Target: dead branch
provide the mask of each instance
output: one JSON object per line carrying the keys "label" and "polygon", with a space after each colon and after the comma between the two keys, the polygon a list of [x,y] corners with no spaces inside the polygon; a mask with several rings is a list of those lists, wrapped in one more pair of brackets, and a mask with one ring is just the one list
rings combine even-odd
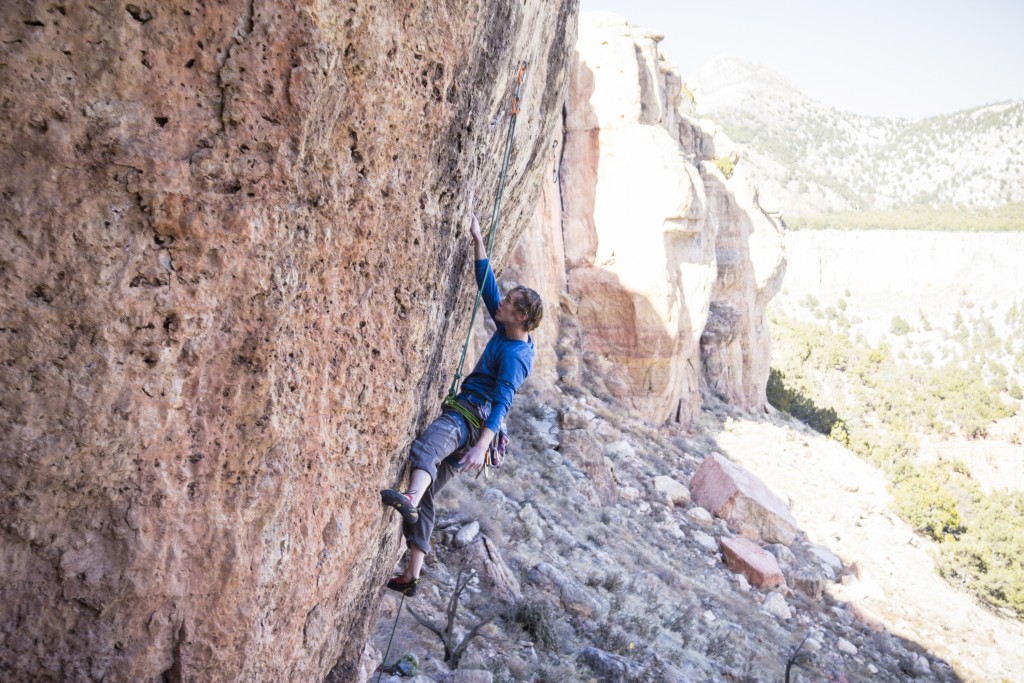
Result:
{"label": "dead branch", "polygon": [[446,623],[444,627],[428,618],[416,612],[411,606],[407,605],[407,610],[420,625],[437,635],[443,644],[444,650],[444,660],[452,670],[457,669],[460,660],[472,640],[478,636],[483,628],[499,616],[501,610],[495,610],[473,625],[462,639],[456,643],[456,634],[455,630],[460,599],[463,593],[476,575],[476,570],[468,570],[464,563],[460,568],[456,579],[454,588],[445,610],[446,618]]}

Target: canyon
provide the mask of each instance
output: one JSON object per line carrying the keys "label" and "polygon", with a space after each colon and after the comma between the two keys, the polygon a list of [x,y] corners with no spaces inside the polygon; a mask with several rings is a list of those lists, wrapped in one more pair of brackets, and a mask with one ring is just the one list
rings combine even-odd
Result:
{"label": "canyon", "polygon": [[[501,580],[501,599],[518,596],[520,580],[558,598],[561,634],[597,667],[607,659],[636,675],[645,667],[672,669],[652,638],[641,662],[606,658],[583,641],[611,612],[624,574],[645,600],[668,586],[680,596],[671,651],[703,654],[682,664],[690,676],[774,675],[806,630],[817,644],[814,675],[898,680],[902,671],[934,671],[939,680],[957,680],[949,664],[831,599],[743,586],[717,554],[740,532],[651,487],[655,471],[684,488],[703,459],[736,446],[728,420],[751,420],[756,437],[798,427],[775,415],[765,399],[771,355],[767,310],[789,278],[783,220],[745,163],[723,169],[728,143],[700,120],[679,73],[658,50],[659,36],[612,14],[578,14],[575,0],[485,0],[468,8],[432,3],[224,2],[215,7],[176,0],[159,4],[19,5],[2,30],[0,160],[3,164],[0,414],[6,436],[0,461],[0,548],[5,579],[0,617],[0,675],[11,681],[364,680],[381,655],[366,644],[397,607],[381,588],[404,550],[392,513],[379,505],[378,490],[401,482],[409,442],[436,415],[469,324],[473,299],[468,214],[503,202],[492,259],[504,285],[532,285],[546,301],[536,364],[510,419],[530,464],[511,465],[493,485],[469,481],[464,489],[490,504],[491,515],[454,493],[480,519],[448,520],[452,530],[475,521],[493,537],[466,550]],[[805,528],[774,544],[789,573],[821,567]],[[514,132],[506,183],[498,182],[507,129]],[[436,601],[448,567],[431,557]],[[477,351],[492,329],[479,319],[473,332]],[[721,655],[731,637],[749,660]],[[572,566],[597,577],[583,586]],[[798,458],[808,443],[790,436]],[[501,552],[522,575],[501,568]],[[625,540],[603,551],[605,536]]]}

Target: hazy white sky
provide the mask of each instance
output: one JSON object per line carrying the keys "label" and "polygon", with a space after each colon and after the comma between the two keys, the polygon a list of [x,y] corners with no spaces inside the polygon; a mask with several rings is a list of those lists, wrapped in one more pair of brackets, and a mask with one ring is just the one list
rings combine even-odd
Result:
{"label": "hazy white sky", "polygon": [[810,0],[679,0],[675,2],[651,0],[581,0],[581,10],[608,9],[626,17],[630,23],[665,34],[661,49],[679,67],[684,77],[717,55],[729,53],[772,68],[812,98],[840,109],[862,114],[919,118],[1007,100],[1024,100],[1024,0],[858,0],[854,1]]}

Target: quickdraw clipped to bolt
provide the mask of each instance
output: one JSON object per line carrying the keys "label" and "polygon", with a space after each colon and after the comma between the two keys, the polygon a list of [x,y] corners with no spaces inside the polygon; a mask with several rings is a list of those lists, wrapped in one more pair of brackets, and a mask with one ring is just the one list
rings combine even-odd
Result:
{"label": "quickdraw clipped to bolt", "polygon": [[515,96],[514,94],[511,110],[511,114],[514,116],[519,114],[520,108],[519,102],[521,93],[522,86],[524,81],[527,66],[527,62],[523,61],[520,65],[519,72],[517,78],[517,86]]}
{"label": "quickdraw clipped to bolt", "polygon": [[556,151],[558,146],[558,140],[553,140],[551,145],[552,153],[552,163],[553,171],[552,182],[557,184],[558,180],[558,172]]}

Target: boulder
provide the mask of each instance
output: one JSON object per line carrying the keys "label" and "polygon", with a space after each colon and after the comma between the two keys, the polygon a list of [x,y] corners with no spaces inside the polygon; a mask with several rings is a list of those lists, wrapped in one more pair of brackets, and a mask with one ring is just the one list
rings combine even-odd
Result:
{"label": "boulder", "polygon": [[705,509],[701,507],[695,507],[687,510],[686,515],[687,519],[696,524],[703,527],[710,527],[714,525],[714,520],[711,514]]}
{"label": "boulder", "polygon": [[761,607],[768,613],[781,620],[789,620],[792,616],[792,612],[784,597],[778,593],[773,592],[768,594]]}
{"label": "boulder", "polygon": [[813,599],[818,600],[822,598],[827,581],[823,575],[814,569],[803,569],[792,574],[790,582],[794,590],[804,594]]}
{"label": "boulder", "polygon": [[774,556],[747,539],[742,537],[721,538],[721,548],[724,561],[732,570],[745,576],[751,585],[761,588],[770,588],[780,586],[785,583],[785,579]]}
{"label": "boulder", "polygon": [[766,542],[777,542],[788,546],[795,539],[798,528],[795,520],[784,502],[756,477],[717,452],[704,459],[691,481],[690,488],[694,501],[728,522],[730,527],[739,532],[744,532]]}
{"label": "boulder", "polygon": [[489,594],[499,601],[510,604],[523,597],[520,583],[515,573],[504,560],[495,543],[486,535],[480,534],[481,542],[472,544],[468,550],[471,564],[477,571],[482,580],[489,588]]}
{"label": "boulder", "polygon": [[830,568],[836,573],[840,572],[843,568],[842,562],[839,557],[828,548],[822,545],[816,544],[809,544],[807,547],[808,552],[816,558],[821,564]]}
{"label": "boulder", "polygon": [[689,490],[686,486],[669,476],[660,475],[655,477],[654,482],[655,488],[664,498],[668,504],[677,507],[684,507],[690,504],[691,500],[691,495]]}
{"label": "boulder", "polygon": [[542,418],[527,417],[526,421],[531,428],[534,434],[543,444],[546,448],[555,448],[559,446],[559,429],[553,417],[549,418],[546,416]]}
{"label": "boulder", "polygon": [[598,679],[606,683],[625,683],[632,680],[638,672],[638,665],[623,657],[594,647],[589,647],[582,650],[577,656],[577,660],[591,669]]}
{"label": "boulder", "polygon": [[694,531],[693,536],[694,540],[702,547],[707,550],[713,552],[717,552],[719,548],[719,545],[715,538],[707,534],[700,531]]}
{"label": "boulder", "polygon": [[566,610],[578,616],[589,618],[598,616],[602,611],[600,603],[582,586],[549,563],[543,562],[537,565],[531,570],[529,575],[534,579],[545,579],[558,588],[561,601]]}
{"label": "boulder", "polygon": [[454,543],[455,547],[462,548],[468,545],[474,541],[479,533],[480,529],[480,525],[478,521],[473,521],[461,528],[455,536]]}
{"label": "boulder", "polygon": [[793,567],[797,564],[797,558],[789,547],[780,543],[772,543],[765,546],[764,549],[773,554],[778,561],[781,567],[785,571]]}
{"label": "boulder", "polygon": [[932,672],[930,663],[926,656],[919,653],[915,653],[912,655],[911,666],[911,670],[916,677],[926,677],[931,676]]}

